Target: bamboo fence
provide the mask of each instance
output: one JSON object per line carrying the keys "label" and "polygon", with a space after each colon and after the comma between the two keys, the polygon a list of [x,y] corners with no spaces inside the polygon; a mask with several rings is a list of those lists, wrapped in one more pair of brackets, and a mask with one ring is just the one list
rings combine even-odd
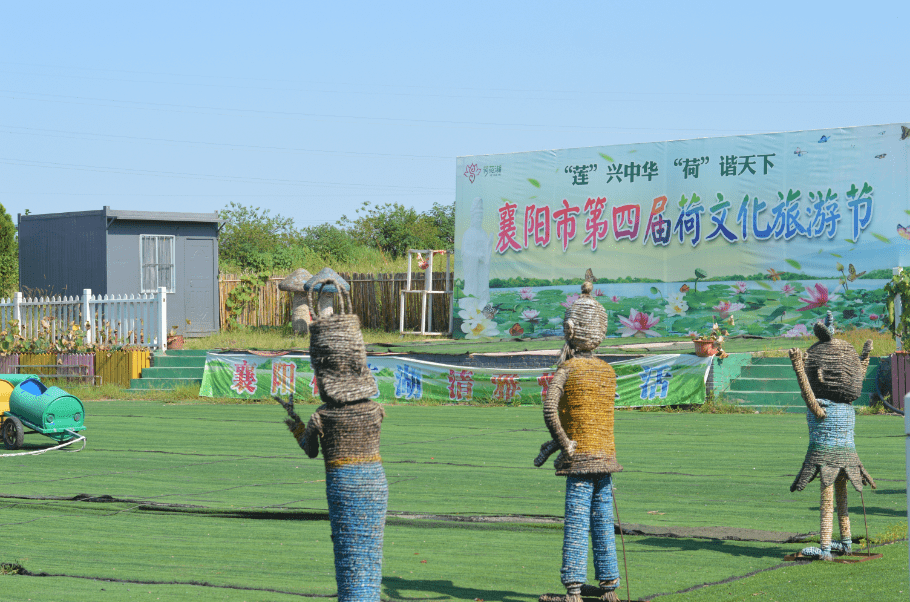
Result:
{"label": "bamboo fence", "polygon": [[[354,312],[360,316],[363,327],[388,332],[398,332],[400,324],[400,292],[406,288],[407,273],[341,273],[342,277],[351,285],[351,296]],[[246,308],[238,319],[241,324],[251,326],[279,326],[291,322],[292,293],[278,291],[278,284],[287,276],[273,276],[260,288],[258,308]],[[447,332],[449,327],[449,304],[452,298],[450,294],[428,294],[428,305],[432,304],[432,320],[427,329],[432,332]],[[406,294],[405,299],[405,330],[414,331],[420,329],[421,294]],[[226,296],[240,283],[240,276],[232,274],[221,274],[219,282],[219,294],[221,323],[222,329],[227,325],[225,302]],[[411,278],[411,290],[418,291],[424,290],[425,272],[413,272]],[[433,291],[446,291],[445,273],[433,272]],[[452,288],[452,275],[450,274],[448,288]]]}

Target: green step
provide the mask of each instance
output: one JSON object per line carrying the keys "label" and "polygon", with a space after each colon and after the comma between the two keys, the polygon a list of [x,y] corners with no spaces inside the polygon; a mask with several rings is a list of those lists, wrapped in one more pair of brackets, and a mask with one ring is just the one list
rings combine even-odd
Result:
{"label": "green step", "polygon": [[170,390],[182,385],[190,385],[201,386],[202,378],[149,378],[131,379],[130,390]]}
{"label": "green step", "polygon": [[170,350],[165,353],[155,353],[152,358],[153,366],[142,370],[141,378],[131,380],[130,389],[143,390],[167,390],[183,385],[201,385],[204,369],[207,350]]}
{"label": "green step", "polygon": [[153,363],[154,367],[187,367],[204,368],[206,360],[206,356],[181,356],[159,355],[154,357]]}
{"label": "green step", "polygon": [[[788,357],[753,357],[750,364],[742,367],[740,375],[732,380],[728,388],[721,393],[724,399],[757,408],[778,408],[788,412],[804,413],[806,409],[792,365]],[[872,357],[863,384],[863,391],[859,399],[853,405],[869,405],[871,394],[876,391],[876,375],[880,358]]]}
{"label": "green step", "polygon": [[750,378],[788,378],[796,380],[796,375],[791,365],[781,366],[783,365],[761,364],[753,364],[742,367],[741,377]]}
{"label": "green step", "polygon": [[196,367],[156,367],[143,368],[141,375],[142,378],[201,378],[204,372],[204,368]]}
{"label": "green step", "polygon": [[787,379],[773,379],[765,378],[761,379],[755,378],[745,378],[741,377],[732,381],[729,389],[731,392],[736,391],[782,392],[793,392],[800,393],[799,384],[795,377]]}

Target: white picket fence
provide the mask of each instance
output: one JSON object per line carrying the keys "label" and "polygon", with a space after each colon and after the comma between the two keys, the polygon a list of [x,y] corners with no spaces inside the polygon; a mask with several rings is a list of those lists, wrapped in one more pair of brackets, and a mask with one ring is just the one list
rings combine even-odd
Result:
{"label": "white picket fence", "polygon": [[8,330],[10,320],[18,320],[22,337],[33,338],[42,330],[41,322],[45,317],[50,319],[52,337],[56,340],[63,336],[73,322],[86,330],[85,339],[87,344],[98,343],[143,345],[165,351],[167,334],[166,289],[162,287],[155,293],[145,293],[134,295],[93,296],[90,289],[84,289],[82,297],[50,297],[24,298],[21,292],[16,292],[11,299],[0,299],[0,328]]}

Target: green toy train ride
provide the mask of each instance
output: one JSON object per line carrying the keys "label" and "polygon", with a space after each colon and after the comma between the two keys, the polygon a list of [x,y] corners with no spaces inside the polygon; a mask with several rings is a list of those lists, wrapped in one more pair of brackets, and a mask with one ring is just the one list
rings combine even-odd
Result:
{"label": "green toy train ride", "polygon": [[9,393],[9,410],[3,411],[0,426],[4,446],[8,449],[20,449],[26,430],[44,435],[60,443],[79,438],[78,431],[84,430],[84,406],[79,399],[56,386],[46,387],[36,375],[0,375],[0,384],[5,383],[5,387],[0,387],[0,402],[4,394],[2,389],[14,385]]}

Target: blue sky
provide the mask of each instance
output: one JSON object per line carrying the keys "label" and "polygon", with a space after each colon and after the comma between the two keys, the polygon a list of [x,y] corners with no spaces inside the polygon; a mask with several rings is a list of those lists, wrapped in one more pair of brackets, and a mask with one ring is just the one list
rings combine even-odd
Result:
{"label": "blue sky", "polygon": [[905,72],[910,2],[621,3],[607,2],[312,3],[308,2],[159,3],[46,2],[5,3],[0,20],[0,200],[9,214],[91,210],[101,208],[209,212],[235,201],[292,217],[299,228],[352,216],[362,203],[398,202],[421,211],[454,201],[457,156],[890,123],[910,123],[910,79]]}

